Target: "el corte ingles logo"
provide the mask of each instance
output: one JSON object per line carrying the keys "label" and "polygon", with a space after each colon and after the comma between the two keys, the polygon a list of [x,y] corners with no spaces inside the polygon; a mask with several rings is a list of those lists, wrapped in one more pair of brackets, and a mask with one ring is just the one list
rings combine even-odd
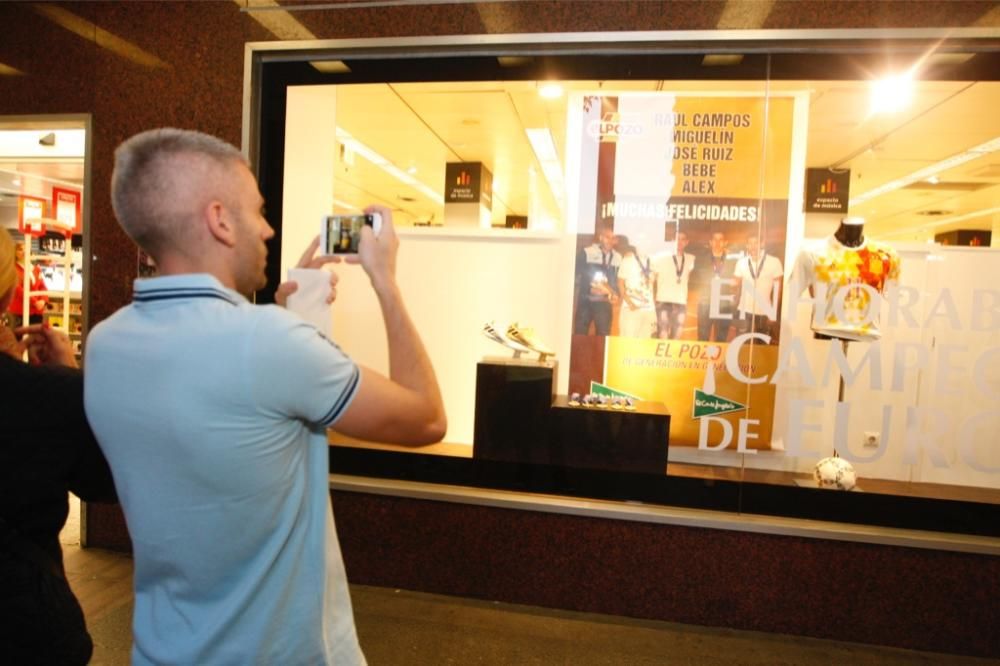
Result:
{"label": "el corte ingles logo", "polygon": [[745,409],[745,405],[720,396],[707,393],[699,389],[694,389],[693,411],[692,418],[697,419],[706,416],[712,416],[741,410]]}
{"label": "el corte ingles logo", "polygon": [[[746,405],[716,394],[715,367],[714,362],[709,362],[701,389],[694,389],[692,418],[695,419],[738,411],[746,409]],[[715,346],[709,348],[710,356],[717,358],[721,353],[721,349]]]}

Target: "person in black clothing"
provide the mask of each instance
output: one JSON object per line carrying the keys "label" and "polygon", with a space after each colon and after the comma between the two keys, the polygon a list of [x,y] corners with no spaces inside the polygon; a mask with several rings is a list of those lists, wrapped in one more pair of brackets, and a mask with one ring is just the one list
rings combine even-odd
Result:
{"label": "person in black clothing", "polygon": [[[727,342],[734,319],[738,297],[733,280],[736,264],[735,260],[727,257],[727,239],[722,231],[715,231],[711,234],[706,251],[697,257],[691,277],[691,283],[697,295],[697,320],[698,340]],[[719,317],[713,318],[711,314],[711,297],[713,282],[722,282],[717,286],[721,298],[718,305]]]}
{"label": "person in black clothing", "polygon": [[[0,618],[0,662],[15,664],[87,664],[94,648],[79,604],[66,581],[59,535],[68,515],[68,490],[88,501],[115,501],[115,491],[110,471],[88,425],[83,408],[83,378],[76,365],[72,347],[67,335],[41,325],[12,329],[0,321],[0,416],[5,434],[0,442]],[[5,311],[13,294],[13,244],[6,230],[0,228],[0,311]],[[31,363],[20,360],[26,350]]]}

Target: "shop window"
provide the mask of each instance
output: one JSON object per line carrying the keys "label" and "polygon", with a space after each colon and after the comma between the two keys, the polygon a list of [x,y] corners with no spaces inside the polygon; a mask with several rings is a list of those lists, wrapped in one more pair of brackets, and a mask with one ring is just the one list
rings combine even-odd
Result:
{"label": "shop window", "polygon": [[[443,443],[415,451],[331,435],[334,472],[993,535],[1000,496],[1000,303],[998,251],[991,247],[1000,189],[1000,119],[988,112],[1000,99],[996,55],[968,46],[963,59],[902,43],[892,56],[860,43],[849,57],[817,45],[810,53],[755,53],[715,66],[707,54],[644,46],[642,54],[524,46],[515,54],[413,56],[395,52],[323,53],[344,65],[334,73],[320,71],[316,53],[261,60],[254,94],[261,108],[251,146],[279,238],[271,271],[274,285],[327,215],[355,213],[371,202],[390,207],[402,242],[399,272],[409,307],[429,349],[445,395],[450,427]],[[339,299],[329,319],[334,338],[357,360],[377,368],[387,364],[381,318],[363,273],[356,267],[340,270]],[[891,78],[889,92],[875,84],[876,74]]]}

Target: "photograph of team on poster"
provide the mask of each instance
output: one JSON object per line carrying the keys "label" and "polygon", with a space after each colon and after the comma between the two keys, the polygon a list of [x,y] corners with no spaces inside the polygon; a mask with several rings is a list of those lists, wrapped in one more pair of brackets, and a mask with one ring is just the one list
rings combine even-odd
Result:
{"label": "photograph of team on poster", "polygon": [[[770,336],[768,345],[759,338],[740,352],[743,367],[773,368],[777,360],[783,278],[786,267],[786,237],[791,146],[792,100],[755,96],[712,97],[626,93],[583,98],[580,128],[580,197],[570,367],[570,391],[601,389],[665,403],[672,412],[671,445],[697,445],[701,417],[762,419],[761,447],[768,446],[774,387],[746,385],[727,375],[723,361],[729,342],[750,331]],[[707,394],[709,403],[728,406],[717,412],[698,408]]]}
{"label": "photograph of team on poster", "polygon": [[[785,244],[782,229],[772,229],[770,236],[759,226],[740,223],[665,222],[663,226],[663,243],[648,248],[636,247],[625,234],[616,234],[612,224],[601,224],[596,234],[580,234],[578,244],[573,335],[585,335],[727,342],[738,334],[753,331],[769,334],[772,344],[777,344],[780,336],[780,302],[783,283]],[[718,281],[716,312],[711,309],[713,282]]]}

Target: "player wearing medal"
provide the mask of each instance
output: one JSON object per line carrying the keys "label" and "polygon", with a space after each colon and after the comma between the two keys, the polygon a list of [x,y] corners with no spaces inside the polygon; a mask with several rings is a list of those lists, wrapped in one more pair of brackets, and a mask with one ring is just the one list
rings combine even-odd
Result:
{"label": "player wearing medal", "polygon": [[653,270],[656,276],[655,291],[655,302],[657,321],[657,337],[663,339],[680,339],[686,316],[690,276],[695,264],[695,255],[684,252],[689,242],[687,232],[678,231],[676,237],[676,252],[672,254],[666,253],[659,255],[654,259]]}
{"label": "player wearing medal", "polygon": [[781,261],[775,256],[769,254],[761,246],[760,238],[756,235],[751,235],[746,242],[746,255],[737,262],[734,276],[741,280],[739,311],[741,319],[741,332],[753,331],[770,334],[776,318],[780,295],[783,267]]}

